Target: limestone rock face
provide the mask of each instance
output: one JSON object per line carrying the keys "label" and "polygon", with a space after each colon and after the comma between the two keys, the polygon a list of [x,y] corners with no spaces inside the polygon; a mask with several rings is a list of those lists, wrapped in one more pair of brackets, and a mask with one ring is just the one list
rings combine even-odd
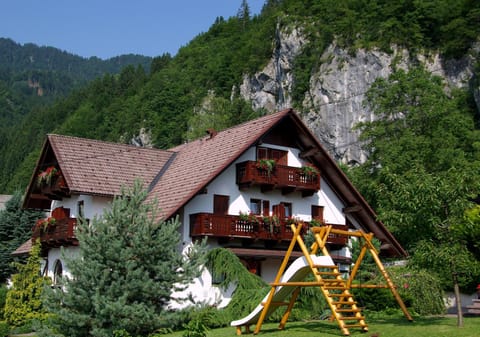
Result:
{"label": "limestone rock face", "polygon": [[[379,50],[358,50],[353,54],[332,44],[319,58],[321,64],[317,71],[311,75],[309,89],[306,93],[300,108],[296,108],[301,114],[304,121],[336,160],[351,165],[364,162],[369,155],[362,150],[358,139],[359,133],[352,128],[359,122],[373,120],[373,113],[363,104],[366,92],[377,78],[389,76],[395,68],[407,69],[421,63],[434,74],[444,78],[449,87],[466,87],[473,84],[475,59],[480,53],[480,47],[473,48],[471,54],[459,60],[443,62],[439,55],[412,55],[406,50],[392,46],[393,53],[386,53]],[[245,74],[240,89],[240,95],[251,102],[254,109],[263,108],[271,112],[293,106],[291,95],[294,84],[293,64],[296,56],[300,54],[304,45],[307,41],[300,29],[281,30],[277,28],[274,51],[271,60],[263,70],[253,75]],[[472,87],[478,106],[480,106],[480,87],[477,83],[476,87]]]}
{"label": "limestone rock face", "polygon": [[253,109],[258,109],[263,108],[269,111],[277,111],[292,105],[291,95],[293,83],[293,76],[292,67],[294,59],[301,51],[302,47],[306,41],[299,29],[293,29],[288,32],[281,30],[277,26],[275,41],[275,45],[272,58],[263,70],[253,75],[245,74],[243,78],[243,82],[240,86],[240,95],[245,99],[252,102]]}

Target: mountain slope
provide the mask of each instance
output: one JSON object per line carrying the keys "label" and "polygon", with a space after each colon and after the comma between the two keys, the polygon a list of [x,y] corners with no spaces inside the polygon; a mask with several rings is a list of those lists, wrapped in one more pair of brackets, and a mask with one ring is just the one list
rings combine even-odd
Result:
{"label": "mountain slope", "polygon": [[[39,110],[36,115],[30,115],[18,130],[9,136],[6,156],[11,163],[1,171],[0,189],[10,190],[15,186],[23,186],[32,166],[32,161],[19,164],[35,147],[39,147],[46,131],[107,140],[128,142],[133,138],[140,138],[149,145],[167,148],[188,140],[191,135],[200,135],[205,125],[222,128],[281,107],[294,106],[311,128],[337,158],[346,162],[361,162],[363,154],[356,156],[357,148],[347,146],[357,142],[352,128],[358,118],[370,118],[370,112],[362,106],[362,96],[377,76],[386,76],[397,66],[408,66],[432,58],[439,61],[430,64],[442,67],[442,74],[447,74],[462,62],[447,66],[451,60],[471,60],[470,49],[480,34],[480,3],[473,1],[415,1],[393,0],[389,1],[327,0],[308,1],[280,0],[268,0],[260,15],[253,17],[237,16],[226,19],[219,17],[207,32],[197,36],[173,58],[166,55],[153,59],[150,74],[134,68],[125,69],[119,77],[105,76],[52,107]],[[454,80],[468,80],[474,77],[475,61],[468,61],[464,67],[466,76]],[[32,132],[31,125],[37,123],[39,115],[51,122],[38,132]],[[16,156],[9,153],[19,142],[24,144]],[[35,136],[35,144],[24,142],[24,135]]]}

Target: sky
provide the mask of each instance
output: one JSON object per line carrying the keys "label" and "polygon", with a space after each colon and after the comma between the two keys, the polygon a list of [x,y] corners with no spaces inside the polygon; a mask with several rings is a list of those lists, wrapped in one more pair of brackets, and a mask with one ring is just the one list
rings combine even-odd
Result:
{"label": "sky", "polygon": [[[31,43],[41,46],[51,46],[84,57],[95,56],[104,59],[124,54],[139,54],[153,57],[168,53],[175,55],[179,48],[185,45],[197,35],[208,30],[218,16],[222,16],[226,19],[236,15],[242,0],[41,0],[3,0],[0,9],[0,37],[9,38],[20,44]],[[247,0],[252,15],[260,12],[265,0]]]}

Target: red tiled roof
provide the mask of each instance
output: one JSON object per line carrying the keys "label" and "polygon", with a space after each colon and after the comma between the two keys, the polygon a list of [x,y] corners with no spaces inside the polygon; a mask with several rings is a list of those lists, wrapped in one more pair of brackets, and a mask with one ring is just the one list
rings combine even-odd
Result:
{"label": "red tiled roof", "polygon": [[172,155],[172,152],[155,149],[142,148],[134,146],[59,135],[48,135],[48,141],[53,149],[60,168],[65,178],[68,187],[71,192],[101,195],[119,195],[122,186],[130,186],[136,178],[140,178],[144,183],[148,184],[152,181]]}
{"label": "red tiled roof", "polygon": [[212,137],[208,136],[179,146],[170,150],[176,152],[176,156],[168,168],[153,188],[149,196],[150,200],[156,199],[160,208],[160,215],[167,218],[171,216],[194,196],[220,173],[280,120],[289,113],[296,113],[289,109],[262,117],[219,132]]}

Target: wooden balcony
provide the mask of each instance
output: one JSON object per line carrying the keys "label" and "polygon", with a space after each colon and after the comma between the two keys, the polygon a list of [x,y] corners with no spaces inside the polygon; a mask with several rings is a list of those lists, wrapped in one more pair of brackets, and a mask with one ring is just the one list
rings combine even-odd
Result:
{"label": "wooden balcony", "polygon": [[[232,215],[218,215],[207,213],[190,214],[190,235],[193,237],[201,237],[205,236],[216,237],[236,238],[284,241],[290,241],[293,236],[290,226],[291,219],[287,219],[281,220],[276,223],[269,221],[272,217],[255,217],[249,216],[249,220],[242,220],[240,216]],[[340,246],[346,245],[349,237],[333,234],[328,237],[327,243],[331,245]],[[306,234],[309,228],[309,223],[305,222],[302,230],[302,234]],[[334,228],[348,230],[348,226],[344,225],[333,225]]]}
{"label": "wooden balcony", "polygon": [[301,191],[304,196],[312,195],[320,189],[320,173],[312,173],[308,174],[301,168],[282,165],[275,165],[275,166],[271,173],[264,169],[257,167],[257,163],[254,161],[246,161],[237,164],[236,173],[236,179],[237,183],[241,189],[248,188],[252,186],[260,186],[262,191],[274,189],[281,189],[284,194],[290,193],[294,191]]}
{"label": "wooden balcony", "polygon": [[69,210],[61,207],[56,209],[52,213],[52,217],[38,220],[33,229],[32,237],[33,241],[39,238],[43,247],[59,247],[65,245],[77,245],[78,241],[75,236],[75,231],[78,219],[69,217]]}
{"label": "wooden balcony", "polygon": [[50,183],[41,183],[35,188],[34,193],[42,195],[52,200],[60,200],[64,197],[68,195],[68,189],[66,185],[64,177],[59,173],[51,179]]}

